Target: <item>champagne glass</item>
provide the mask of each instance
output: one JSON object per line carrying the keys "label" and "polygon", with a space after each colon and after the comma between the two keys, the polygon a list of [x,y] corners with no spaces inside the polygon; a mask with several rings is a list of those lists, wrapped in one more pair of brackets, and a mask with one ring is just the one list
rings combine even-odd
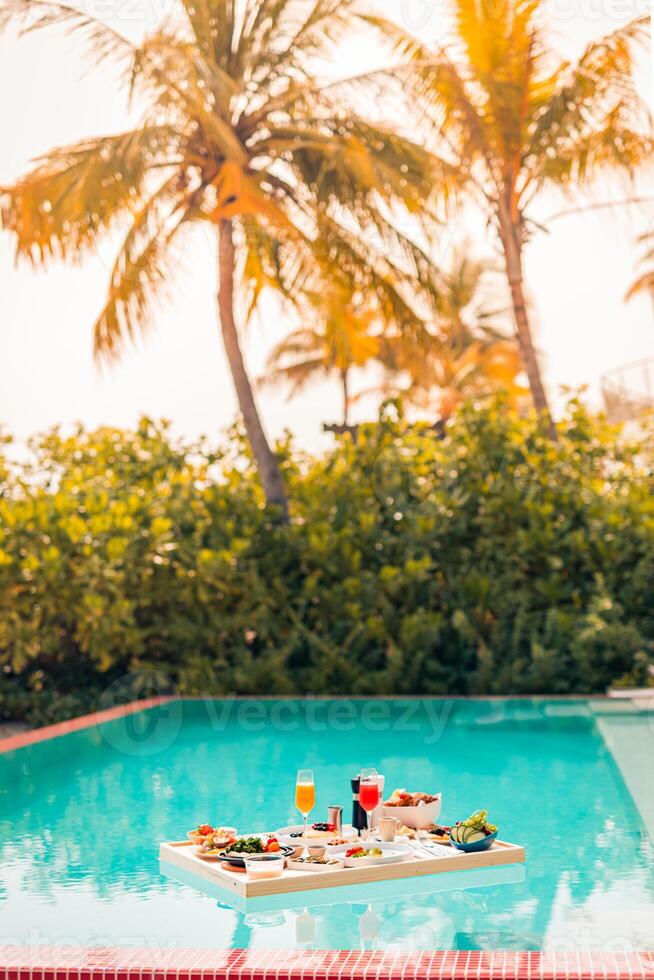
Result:
{"label": "champagne glass", "polygon": [[378,775],[376,769],[372,768],[362,769],[360,776],[359,801],[361,806],[367,814],[368,832],[368,837],[370,837],[372,832],[372,813],[379,803],[379,792]]}
{"label": "champagne glass", "polygon": [[315,807],[315,785],[313,771],[309,769],[302,769],[297,772],[295,792],[295,805],[302,815],[304,820],[304,826],[303,837],[306,838],[307,834],[307,820],[309,812]]}

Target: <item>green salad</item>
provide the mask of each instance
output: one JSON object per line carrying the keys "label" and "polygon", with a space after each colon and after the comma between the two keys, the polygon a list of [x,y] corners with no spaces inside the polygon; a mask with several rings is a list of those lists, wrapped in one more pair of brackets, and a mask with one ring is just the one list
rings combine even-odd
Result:
{"label": "green salad", "polygon": [[496,825],[493,825],[487,822],[488,811],[484,810],[479,810],[460,823],[464,826],[472,828],[473,830],[484,831],[489,834],[495,832],[497,829]]}
{"label": "green salad", "polygon": [[253,854],[264,853],[265,849],[262,840],[258,837],[250,837],[237,839],[229,848],[229,853],[236,853]]}
{"label": "green salad", "polygon": [[460,844],[475,844],[495,833],[497,829],[496,825],[491,824],[487,822],[488,811],[484,810],[479,810],[474,813],[464,820],[459,822],[451,828],[450,833],[451,840],[455,843]]}

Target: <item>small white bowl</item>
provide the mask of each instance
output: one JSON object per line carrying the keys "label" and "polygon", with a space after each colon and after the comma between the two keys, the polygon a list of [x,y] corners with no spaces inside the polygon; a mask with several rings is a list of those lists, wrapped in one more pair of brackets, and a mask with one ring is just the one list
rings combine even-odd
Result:
{"label": "small white bowl", "polygon": [[285,865],[285,854],[269,853],[271,854],[260,854],[244,855],[244,861],[245,869],[249,877],[253,879],[265,879],[278,878],[282,876]]}
{"label": "small white bowl", "polygon": [[383,805],[382,809],[384,817],[395,817],[402,824],[412,829],[423,830],[435,822],[441,811],[441,800],[442,794],[439,793],[435,802],[414,806],[391,806]]}

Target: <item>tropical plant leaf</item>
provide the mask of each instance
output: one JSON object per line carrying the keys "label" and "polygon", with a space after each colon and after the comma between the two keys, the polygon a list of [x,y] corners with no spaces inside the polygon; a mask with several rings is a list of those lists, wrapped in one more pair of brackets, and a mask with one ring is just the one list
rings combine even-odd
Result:
{"label": "tropical plant leaf", "polygon": [[81,35],[85,42],[87,54],[91,55],[95,65],[109,59],[120,63],[132,58],[135,48],[131,41],[103,21],[90,15],[85,9],[52,0],[3,0],[0,10],[0,32],[13,25],[22,35],[43,29],[60,27],[66,35]]}
{"label": "tropical plant leaf", "polygon": [[2,228],[15,234],[17,256],[37,263],[60,258],[77,260],[95,246],[99,237],[110,229],[116,218],[129,212],[142,193],[153,166],[173,165],[178,136],[171,126],[147,125],[117,136],[103,137],[55,150],[39,160],[33,170],[11,187],[0,188],[0,215]]}
{"label": "tropical plant leaf", "polygon": [[152,325],[156,304],[169,294],[177,262],[171,247],[188,215],[180,200],[175,177],[162,184],[134,217],[113,266],[107,299],[93,329],[95,357],[107,360],[117,357],[128,342],[133,340]]}

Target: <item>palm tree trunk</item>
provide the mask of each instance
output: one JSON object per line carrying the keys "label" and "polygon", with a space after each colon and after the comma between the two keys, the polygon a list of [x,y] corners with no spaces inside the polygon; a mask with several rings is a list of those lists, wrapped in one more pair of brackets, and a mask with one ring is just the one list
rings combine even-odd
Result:
{"label": "palm tree trunk", "polygon": [[234,278],[235,256],[231,222],[222,219],[219,226],[218,303],[223,341],[239,405],[252,451],[257,464],[267,503],[280,507],[284,521],[288,521],[287,497],[278,459],[271,449],[263,429],[250,381],[245,367],[234,315]]}
{"label": "palm tree trunk", "polygon": [[342,370],[341,371],[341,379],[343,399],[343,426],[349,426],[349,373],[347,368]]}
{"label": "palm tree trunk", "polygon": [[517,337],[535,408],[544,422],[549,436],[554,442],[558,439],[544,386],[533,341],[525,297],[522,261],[522,246],[520,228],[508,219],[500,215],[500,235],[505,259],[506,271],[511,297]]}

